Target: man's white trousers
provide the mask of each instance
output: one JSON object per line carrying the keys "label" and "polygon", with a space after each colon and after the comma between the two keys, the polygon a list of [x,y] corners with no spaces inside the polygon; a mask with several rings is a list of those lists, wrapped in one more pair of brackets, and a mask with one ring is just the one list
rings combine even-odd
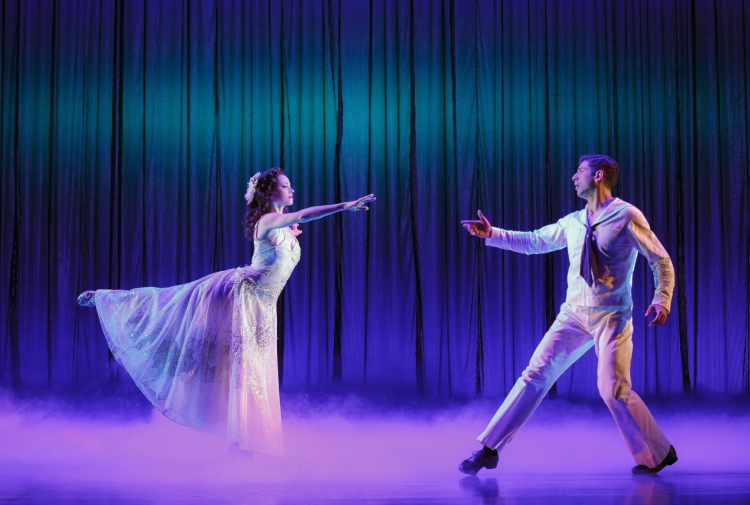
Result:
{"label": "man's white trousers", "polygon": [[632,353],[632,308],[623,306],[605,307],[583,307],[563,304],[557,318],[536,349],[528,365],[485,430],[477,439],[486,446],[500,450],[508,444],[534,411],[550,388],[563,372],[593,346],[598,357],[597,382],[600,394],[611,412],[628,448],[637,463],[653,468],[661,463],[669,451],[670,443],[659,428],[649,410],[639,396],[631,389],[630,368]]}

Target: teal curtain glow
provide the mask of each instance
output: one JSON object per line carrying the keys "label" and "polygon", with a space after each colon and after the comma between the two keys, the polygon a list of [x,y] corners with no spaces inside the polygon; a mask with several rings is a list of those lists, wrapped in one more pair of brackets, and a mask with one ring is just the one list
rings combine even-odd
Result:
{"label": "teal curtain glow", "polygon": [[[696,393],[731,395],[750,392],[750,226],[749,101],[750,6],[744,1],[611,0],[541,1],[245,1],[3,0],[0,9],[0,186],[0,382],[17,387],[73,387],[127,380],[112,361],[94,313],[76,307],[76,295],[85,289],[173,285],[249,262],[252,247],[243,236],[244,191],[251,174],[281,165],[295,185],[298,206],[332,203],[374,192],[379,198],[368,215],[347,213],[303,226],[302,259],[280,301],[280,355],[284,390],[325,388],[334,383],[367,390],[392,387],[429,396],[501,395],[510,389],[564,299],[566,254],[529,257],[487,248],[464,233],[458,222],[481,208],[495,225],[518,230],[535,229],[583,206],[569,182],[581,154],[606,153],[619,161],[622,169],[617,195],[641,208],[676,264],[678,287],[668,325],[654,330],[642,318],[653,290],[651,273],[640,258],[634,278],[634,389],[645,396]],[[557,381],[556,395],[597,396],[593,352]]]}

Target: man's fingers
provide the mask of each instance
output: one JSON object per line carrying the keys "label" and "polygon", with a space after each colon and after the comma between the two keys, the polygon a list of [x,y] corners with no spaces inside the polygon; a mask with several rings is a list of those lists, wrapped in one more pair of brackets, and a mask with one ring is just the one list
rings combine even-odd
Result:
{"label": "man's fingers", "polygon": [[649,324],[649,326],[654,326],[666,324],[665,323],[667,319],[667,315],[666,311],[661,311],[657,310],[652,307],[649,307],[649,313],[656,310],[656,314],[653,320]]}
{"label": "man's fingers", "polygon": [[650,315],[655,309],[654,308],[652,304],[651,306],[649,306],[646,313],[645,314],[646,317]]}
{"label": "man's fingers", "polygon": [[489,223],[489,222],[485,216],[483,214],[481,210],[478,210],[478,214],[480,218],[483,223]]}

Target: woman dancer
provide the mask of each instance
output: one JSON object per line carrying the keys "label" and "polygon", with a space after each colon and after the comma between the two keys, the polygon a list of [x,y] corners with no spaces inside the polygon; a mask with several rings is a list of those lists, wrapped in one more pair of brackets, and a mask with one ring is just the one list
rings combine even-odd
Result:
{"label": "woman dancer", "polygon": [[245,197],[248,205],[244,224],[246,236],[254,240],[254,252],[251,265],[212,274],[187,284],[166,288],[139,288],[128,291],[116,290],[86,291],[78,297],[79,305],[96,307],[110,350],[151,403],[168,418],[198,430],[224,434],[230,443],[229,454],[251,455],[255,452],[283,456],[276,345],[276,301],[300,257],[297,224],[319,219],[343,210],[368,210],[366,203],[376,200],[372,194],[350,202],[306,208],[289,214],[287,207],[293,204],[293,188],[281,168],[273,168],[250,179]]}

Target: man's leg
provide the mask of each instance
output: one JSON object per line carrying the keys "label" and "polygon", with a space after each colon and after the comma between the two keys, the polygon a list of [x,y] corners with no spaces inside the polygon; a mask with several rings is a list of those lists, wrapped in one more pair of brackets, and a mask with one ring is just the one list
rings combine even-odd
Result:
{"label": "man's leg", "polygon": [[628,448],[638,464],[651,468],[657,467],[664,461],[670,451],[670,443],[659,428],[649,410],[639,396],[631,389],[630,366],[632,355],[632,312],[630,308],[603,308],[601,313],[591,319],[591,329],[595,339],[595,347],[598,358],[598,388],[601,396],[611,412]]}
{"label": "man's leg", "polygon": [[500,450],[511,441],[517,432],[528,419],[559,376],[586,352],[593,344],[593,339],[576,315],[573,308],[564,303],[555,321],[537,347],[528,365],[485,430],[477,439],[488,448]]}

